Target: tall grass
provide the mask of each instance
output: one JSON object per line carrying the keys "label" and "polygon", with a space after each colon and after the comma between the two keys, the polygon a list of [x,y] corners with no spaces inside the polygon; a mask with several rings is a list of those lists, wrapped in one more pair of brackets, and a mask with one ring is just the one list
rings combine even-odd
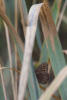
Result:
{"label": "tall grass", "polygon": [[[67,98],[67,87],[66,89],[67,83],[67,71],[66,60],[64,56],[65,55],[67,50],[63,50],[61,42],[60,42],[58,30],[60,30],[61,21],[63,20],[65,22],[63,19],[64,13],[65,10],[67,5],[67,0],[64,1],[64,5],[63,2],[63,0],[55,0],[51,6],[51,11],[47,1],[37,4],[34,3],[40,2],[42,1],[34,0],[32,0],[31,3],[27,1],[23,0],[0,0],[0,23],[2,20],[2,24],[0,24],[1,28],[2,26],[3,31],[0,28],[0,34],[5,34],[4,35],[4,40],[6,37],[7,56],[5,56],[6,54],[5,48],[3,48],[3,54],[6,59],[6,63],[3,62],[5,62],[4,59],[2,59],[2,56],[0,57],[2,60],[2,63],[0,60],[0,66],[1,84],[3,85],[0,85],[0,100],[45,100],[50,100],[48,99],[55,100],[66,100]],[[36,68],[43,63],[47,63],[48,65],[49,81],[46,81],[48,82],[44,84],[40,84],[36,76]],[[50,78],[54,75],[53,79]],[[34,4],[33,6],[30,4]],[[57,27],[57,31],[56,31],[56,27]],[[4,42],[2,41],[0,41],[0,42]],[[41,74],[41,69],[40,72]],[[52,75],[51,73],[52,71]]]}

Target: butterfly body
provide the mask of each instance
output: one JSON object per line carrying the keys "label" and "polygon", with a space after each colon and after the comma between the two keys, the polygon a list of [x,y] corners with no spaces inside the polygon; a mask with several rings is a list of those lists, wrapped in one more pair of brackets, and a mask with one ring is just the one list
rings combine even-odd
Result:
{"label": "butterfly body", "polygon": [[49,79],[48,68],[48,64],[47,63],[43,63],[39,65],[35,72],[36,73],[36,77],[37,77],[39,83],[44,84],[46,84],[47,83]]}

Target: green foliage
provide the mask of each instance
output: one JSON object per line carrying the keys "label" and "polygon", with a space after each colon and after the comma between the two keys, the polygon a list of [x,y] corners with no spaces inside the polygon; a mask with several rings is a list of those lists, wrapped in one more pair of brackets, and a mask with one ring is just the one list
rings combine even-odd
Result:
{"label": "green foliage", "polygon": [[[48,62],[49,58],[50,59],[53,71],[55,75],[56,76],[66,64],[64,56],[62,53],[62,48],[61,43],[58,37],[60,36],[57,35],[55,36],[54,41],[55,48],[55,52],[52,50],[51,43],[48,37],[47,41],[43,40],[43,44],[41,39],[42,30],[41,30],[39,25],[40,25],[38,22],[36,33],[36,40],[38,47],[40,51],[40,58],[38,62],[37,60],[37,64],[34,64],[34,60],[32,58],[31,60],[31,64],[29,74],[28,80],[28,84],[27,88],[29,89],[26,90],[26,94],[25,97],[28,94],[30,94],[30,98],[29,95],[27,99],[32,100],[36,100],[40,97],[43,92],[40,88],[35,73],[35,67],[38,67],[38,65],[44,62]],[[7,15],[8,16],[10,20],[14,27],[14,20],[15,22],[14,13],[14,0],[5,0],[6,11]],[[3,35],[1,35],[4,31],[4,28],[3,23],[1,17],[0,19],[0,48],[1,52],[0,53],[2,53],[1,56],[4,55],[6,55],[5,52],[5,47],[6,43],[4,39],[5,39]],[[8,99],[9,100],[10,100],[10,96],[14,96],[13,95],[12,91],[8,92],[9,90],[10,88],[11,90],[10,77],[9,72],[7,71],[5,72],[4,70],[4,77],[6,80],[6,87],[8,94],[7,92],[8,96],[7,95]],[[55,1],[52,7],[52,14],[55,24],[57,24],[59,12],[58,4],[59,0],[58,1],[56,0]],[[67,87],[66,89],[67,85],[67,78],[62,84],[59,89],[59,92],[62,98],[62,100],[66,100],[67,98]],[[28,0],[24,1],[26,0],[22,0],[22,6],[24,9],[24,11],[25,17],[28,12],[33,2],[33,1]],[[18,55],[19,53],[20,62],[22,62],[23,58],[23,54],[24,54],[21,49],[19,45],[15,39],[16,38],[12,37],[11,38],[14,42],[16,44]],[[4,100],[3,89],[2,91],[2,86],[0,83],[0,100]],[[15,67],[15,63],[14,59],[15,57],[14,51],[12,51],[13,66],[14,65]],[[7,58],[6,57],[7,61],[5,65],[3,66],[8,66],[9,68],[9,64],[8,57]],[[48,50],[46,46],[46,45],[46,41],[48,45]],[[36,2],[41,2],[37,0]],[[67,12],[65,12],[65,14],[66,16],[67,14],[66,14]],[[4,46],[4,50],[3,47],[3,45]],[[18,21],[20,20],[19,18]],[[52,100],[54,100],[53,98]],[[11,30],[10,31],[11,33]],[[3,52],[2,50],[3,49]],[[3,53],[4,51],[4,54]],[[45,88],[45,85],[44,86]]]}

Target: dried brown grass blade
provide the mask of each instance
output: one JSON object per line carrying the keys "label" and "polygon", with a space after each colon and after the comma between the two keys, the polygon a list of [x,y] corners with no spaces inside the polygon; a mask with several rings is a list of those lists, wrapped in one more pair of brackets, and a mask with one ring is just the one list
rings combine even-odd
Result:
{"label": "dried brown grass blade", "polygon": [[48,38],[50,39],[53,51],[55,51],[54,40],[55,35],[57,34],[55,25],[52,17],[50,9],[47,2],[45,1],[42,7],[41,6],[40,17],[41,23],[43,31],[44,36],[47,41],[47,37]]}
{"label": "dried brown grass blade", "polygon": [[[4,78],[2,70],[0,70],[1,77],[3,89],[4,95],[5,100],[7,100],[7,95],[5,85]],[[1,68],[2,68],[1,64],[0,67]]]}
{"label": "dried brown grass blade", "polygon": [[[17,33],[18,27],[18,0],[15,0],[15,29]],[[17,51],[16,44],[14,45],[15,55],[15,67],[17,70]],[[16,72],[15,75],[15,84],[16,94],[18,94],[18,90],[17,92],[18,88],[17,85],[18,87],[17,78],[18,76]]]}
{"label": "dried brown grass blade", "polygon": [[18,34],[12,25],[9,19],[3,11],[1,7],[0,8],[0,15],[8,26],[11,30],[16,40],[20,47],[21,47],[22,51],[24,50],[24,45]]}
{"label": "dried brown grass blade", "polygon": [[5,13],[5,4],[4,0],[0,0],[0,6],[4,13]]}
{"label": "dried brown grass blade", "polygon": [[[10,66],[12,66],[12,62],[11,55],[10,43],[8,33],[8,29],[6,23],[3,21],[5,29],[6,37],[7,42],[8,52],[9,58]],[[15,97],[15,91],[14,86],[15,88],[14,83],[14,77],[12,71],[10,71],[11,77],[12,81],[11,79],[12,85],[13,90],[14,100],[17,100],[15,99],[16,95]],[[5,5],[4,0],[1,0],[0,4],[1,6],[0,6],[4,14],[5,12]],[[5,90],[3,80],[3,75],[2,77],[3,74],[1,72],[2,82],[3,84],[3,88],[5,92]],[[5,94],[6,97],[6,93],[4,92]],[[1,4],[2,2],[2,5]]]}
{"label": "dried brown grass blade", "polygon": [[[6,38],[8,51],[9,61],[10,67],[12,67],[12,58],[11,53],[10,42],[8,29],[6,23],[3,21],[5,29]],[[10,70],[11,77],[12,87],[14,96],[14,100],[16,100],[16,96],[15,87],[14,76],[12,71]]]}
{"label": "dried brown grass blade", "polygon": [[20,73],[20,71],[15,68],[10,67],[12,68],[8,67],[1,66],[0,69],[1,70],[5,70],[6,69],[14,71],[18,73],[19,75]]}

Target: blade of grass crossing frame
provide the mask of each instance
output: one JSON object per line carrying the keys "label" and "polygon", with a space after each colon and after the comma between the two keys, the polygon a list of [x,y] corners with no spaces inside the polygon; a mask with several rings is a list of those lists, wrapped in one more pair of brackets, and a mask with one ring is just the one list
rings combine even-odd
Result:
{"label": "blade of grass crossing frame", "polygon": [[[41,51],[40,58],[39,62],[42,63],[43,62],[47,62],[49,57],[48,54],[46,46],[45,40],[44,40]],[[52,16],[54,20],[55,25],[57,22],[59,10],[58,7],[59,3],[58,5],[58,1],[55,0],[53,5],[52,9],[51,13],[52,11]],[[60,3],[60,0],[59,1]]]}
{"label": "blade of grass crossing frame", "polygon": [[[40,50],[41,50],[42,43],[41,43],[41,38],[40,38],[40,29],[39,29],[39,26],[37,26],[37,30],[36,30],[36,40],[37,40],[37,44],[38,44]],[[22,5],[24,9],[23,10],[24,10],[24,16],[26,16],[28,14],[28,10],[27,9],[26,3],[25,0],[22,0]],[[26,17],[25,17],[26,18]],[[26,19],[25,20],[26,20]]]}
{"label": "blade of grass crossing frame", "polygon": [[[28,82],[28,86],[31,99],[31,100],[35,99],[33,100],[37,100],[41,93],[39,89],[39,86],[37,81],[36,78],[33,65],[32,61],[31,60],[31,65],[29,73]],[[19,55],[19,56],[22,63],[23,55],[23,51],[22,53],[21,49],[17,43],[15,41]],[[36,93],[36,91],[37,91],[37,92]],[[37,96],[37,94],[38,94],[38,95]],[[33,98],[32,99],[32,97],[33,97]]]}
{"label": "blade of grass crossing frame", "polygon": [[[64,66],[66,65],[64,57],[62,53],[62,49],[61,48],[60,43],[57,38],[56,36],[55,41],[56,56],[55,54],[52,50],[51,45],[49,40],[47,40],[48,46],[48,51],[49,53],[52,66],[55,76],[56,76],[63,67]],[[67,78],[60,87],[59,90],[60,94],[62,98],[62,100],[66,100],[67,96],[66,92],[67,94],[66,84],[67,86]]]}
{"label": "blade of grass crossing frame", "polygon": [[[31,65],[29,73],[28,82],[28,86],[31,99],[31,100],[35,99],[33,100],[37,100],[41,93],[40,89],[39,88],[38,82],[37,82],[34,70],[34,67],[32,62],[31,60]],[[22,63],[23,55],[22,50],[21,49],[17,43],[15,41],[19,55],[21,61]],[[37,94],[38,94],[38,95],[37,96]],[[33,98],[32,99],[32,97],[33,97]]]}
{"label": "blade of grass crossing frame", "polygon": [[[46,8],[42,8],[41,12],[42,11],[44,12],[40,14],[42,14],[41,17],[42,31],[43,29],[44,38],[46,38],[46,43],[48,50],[49,55],[51,62],[52,66],[55,76],[56,76],[63,67],[64,66],[66,65],[65,58],[64,60],[64,55],[62,54],[62,50],[60,42],[57,33],[56,35],[56,31],[54,23],[53,23],[49,8],[47,3],[43,4],[46,5],[44,7]],[[66,83],[67,85],[67,80],[65,80],[59,89],[60,94],[62,98],[62,100],[66,100],[67,96],[66,92],[67,94]],[[46,17],[47,20],[46,21],[45,18],[43,22],[42,18]],[[48,33],[48,36],[45,35],[45,31],[47,35]],[[53,40],[50,39],[52,38]],[[53,41],[53,45],[52,43]],[[48,19],[49,18],[51,19]],[[51,36],[52,34],[52,37]]]}
{"label": "blade of grass crossing frame", "polygon": [[[36,26],[37,26],[38,14],[39,14],[39,9],[40,9],[41,4],[40,6],[38,5],[38,7],[36,8],[36,5],[35,5],[31,7],[30,11],[29,10],[28,21],[29,21],[29,23],[27,27],[27,31],[26,31],[27,33],[26,33],[26,41],[25,41],[25,52],[24,53],[23,65],[22,66],[23,66],[23,68],[21,72],[21,76],[20,76],[19,95],[18,95],[18,98],[19,100],[21,99],[22,100],[24,98],[24,93],[25,93],[26,85],[27,85],[28,71],[29,71],[29,67],[30,67],[30,61],[31,61],[32,51],[33,50],[34,40],[35,40],[35,34],[36,34]],[[22,76],[25,76],[26,78],[24,82],[24,77],[22,78]],[[21,85],[23,84],[24,85],[24,87],[22,87],[22,89],[21,89]],[[34,12],[37,10],[37,12],[34,14]],[[36,94],[37,98],[36,99],[39,97]],[[22,92],[20,93],[20,91]],[[26,71],[26,74],[25,74]],[[22,94],[23,93],[23,95]],[[37,13],[38,12],[38,13]],[[31,37],[31,38],[30,37]],[[26,68],[25,68],[26,67]]]}

